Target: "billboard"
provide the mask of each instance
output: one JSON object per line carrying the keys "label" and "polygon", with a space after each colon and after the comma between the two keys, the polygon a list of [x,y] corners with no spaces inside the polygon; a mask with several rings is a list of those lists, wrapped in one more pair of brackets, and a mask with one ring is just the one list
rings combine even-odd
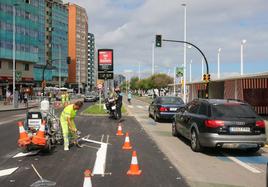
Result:
{"label": "billboard", "polygon": [[98,52],[98,70],[99,72],[104,71],[113,71],[113,50],[111,49],[99,49]]}

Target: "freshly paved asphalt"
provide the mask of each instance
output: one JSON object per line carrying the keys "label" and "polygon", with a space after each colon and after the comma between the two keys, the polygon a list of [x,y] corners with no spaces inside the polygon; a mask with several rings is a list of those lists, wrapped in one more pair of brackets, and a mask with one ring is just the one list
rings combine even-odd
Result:
{"label": "freshly paved asphalt", "polygon": [[[130,139],[133,149],[137,151],[139,165],[142,172],[141,176],[127,176],[126,173],[130,166],[132,152],[123,150],[121,148],[124,142],[124,137],[119,137],[115,135],[117,130],[118,121],[112,120],[107,117],[91,117],[78,115],[76,119],[76,123],[83,136],[90,134],[90,139],[100,141],[103,134],[105,142],[108,134],[109,136],[109,143],[106,161],[106,173],[112,173],[104,176],[104,177],[96,175],[92,177],[93,186],[99,186],[103,187],[110,186],[161,186],[165,187],[170,186],[187,186],[180,174],[173,166],[148,135],[136,120],[132,117],[124,117],[122,124],[124,133],[128,131],[130,135]],[[43,178],[57,183],[56,186],[65,187],[83,186],[84,175],[83,173],[85,169],[93,169],[96,157],[98,145],[91,143],[85,143],[89,147],[78,148],[72,146],[69,152],[63,151],[63,146],[60,145],[56,147],[52,154],[39,153],[38,155],[18,158],[11,158],[20,151],[17,147],[18,128],[15,122],[5,124],[0,126],[0,148],[0,170],[7,169],[14,167],[19,167],[15,172],[7,176],[0,177],[0,182],[1,186],[29,186],[39,179],[31,167],[31,163],[35,166]]]}

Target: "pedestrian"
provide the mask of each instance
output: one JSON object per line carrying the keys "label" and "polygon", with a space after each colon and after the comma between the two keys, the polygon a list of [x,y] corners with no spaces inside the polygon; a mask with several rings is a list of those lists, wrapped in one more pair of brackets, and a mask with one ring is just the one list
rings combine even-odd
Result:
{"label": "pedestrian", "polygon": [[64,141],[64,150],[67,151],[69,150],[69,144],[70,140],[74,140],[74,145],[75,143],[78,147],[80,146],[76,140],[78,138],[77,134],[77,130],[76,126],[74,122],[74,119],[76,115],[78,110],[82,107],[83,103],[82,101],[78,101],[73,104],[66,106],[61,114],[60,119],[60,124],[61,124]]}
{"label": "pedestrian", "polygon": [[11,95],[11,93],[8,89],[6,92],[6,103],[9,105],[11,102],[11,97],[10,99]]}
{"label": "pedestrian", "polygon": [[118,120],[119,119],[122,117],[122,113],[121,109],[122,107],[122,103],[123,97],[119,87],[117,87],[116,89],[115,87],[115,92],[117,95],[116,104],[116,108],[118,116]]}
{"label": "pedestrian", "polygon": [[131,104],[132,94],[130,90],[128,93],[128,103]]}
{"label": "pedestrian", "polygon": [[62,93],[61,96],[61,100],[62,106],[65,106],[65,93]]}
{"label": "pedestrian", "polygon": [[26,92],[25,91],[23,99],[24,101],[25,107],[28,107],[28,93]]}

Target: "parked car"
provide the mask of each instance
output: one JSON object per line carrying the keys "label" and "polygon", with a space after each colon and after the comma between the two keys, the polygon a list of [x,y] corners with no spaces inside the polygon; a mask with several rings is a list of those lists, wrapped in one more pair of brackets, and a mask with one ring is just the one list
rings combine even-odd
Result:
{"label": "parked car", "polygon": [[96,96],[91,94],[88,94],[84,96],[84,102],[93,102],[97,101],[97,97]]}
{"label": "parked car", "polygon": [[195,99],[179,110],[175,116],[172,125],[172,134],[175,136],[181,135],[190,140],[191,142],[191,149],[196,152],[201,151],[205,147],[209,147],[213,148],[217,147],[230,148],[242,148],[252,152],[257,152],[260,148],[264,146],[266,140],[265,129],[265,124],[261,117],[256,114],[256,113],[250,105],[244,102],[236,100],[210,99]]}
{"label": "parked car", "polygon": [[172,119],[176,113],[178,109],[184,106],[186,106],[185,105],[183,101],[180,97],[166,96],[159,96],[161,97],[156,97],[149,106],[149,110],[148,108],[149,113],[149,117],[153,117],[155,121],[159,121],[161,119]]}

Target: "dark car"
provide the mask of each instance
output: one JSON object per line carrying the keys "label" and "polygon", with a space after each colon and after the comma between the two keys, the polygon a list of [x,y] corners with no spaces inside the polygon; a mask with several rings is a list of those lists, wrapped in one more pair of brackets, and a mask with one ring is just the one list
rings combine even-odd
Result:
{"label": "dark car", "polygon": [[201,151],[203,147],[212,147],[235,148],[242,148],[251,152],[256,152],[264,145],[266,140],[265,129],[265,123],[260,116],[258,116],[251,106],[244,102],[236,100],[196,99],[189,103],[183,108],[181,108],[175,116],[172,125],[172,134],[175,136],[182,135],[191,141],[191,149],[196,152]]}
{"label": "dark car", "polygon": [[156,97],[149,106],[149,110],[148,108],[149,113],[149,117],[153,117],[155,121],[159,121],[161,119],[172,119],[176,113],[178,109],[186,105],[184,104],[183,100],[179,97],[163,96],[162,96],[158,97]]}

